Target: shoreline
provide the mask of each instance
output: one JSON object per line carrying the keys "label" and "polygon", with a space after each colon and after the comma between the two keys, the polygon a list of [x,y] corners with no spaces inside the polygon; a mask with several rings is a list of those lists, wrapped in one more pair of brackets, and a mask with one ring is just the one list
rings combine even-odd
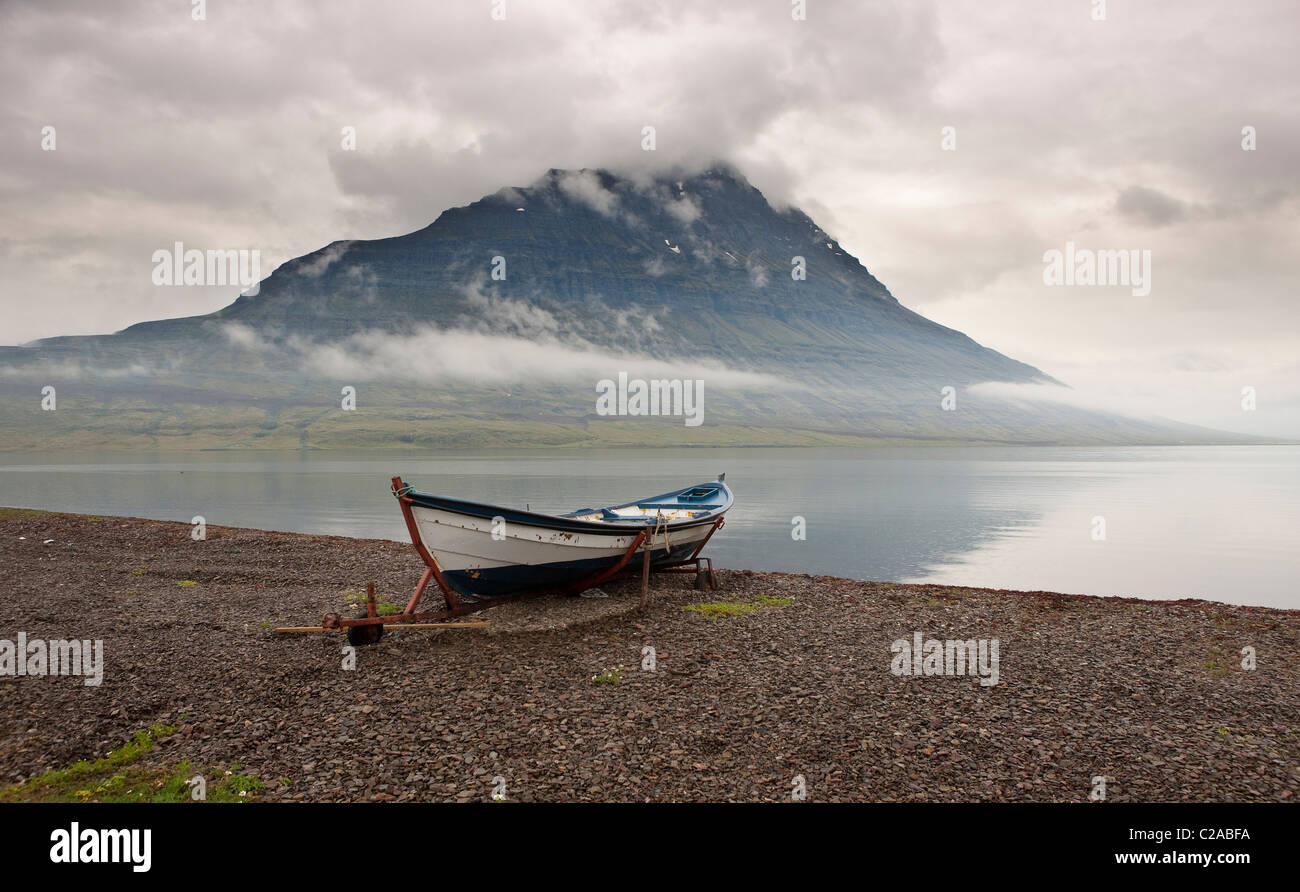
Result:
{"label": "shoreline", "polygon": [[[719,592],[695,592],[686,576],[653,576],[649,610],[638,614],[639,578],[602,586],[606,598],[541,596],[470,616],[493,622],[489,630],[403,630],[357,652],[355,670],[341,669],[341,635],[272,636],[271,626],[315,625],[324,611],[349,609],[348,597],[373,580],[382,597],[403,604],[423,567],[409,543],[209,526],[207,541],[192,541],[185,523],[0,509],[0,556],[11,569],[0,605],[0,637],[102,639],[104,682],[92,688],[71,677],[0,677],[6,696],[0,715],[0,786],[112,750],[151,725],[178,729],[141,757],[141,765],[231,765],[261,779],[261,801],[488,800],[494,778],[505,778],[507,799],[529,801],[788,801],[793,777],[804,777],[809,801],[1088,801],[1093,777],[1106,776],[1109,801],[1295,801],[1300,782],[1300,612],[1192,599],[1165,600],[889,583],[719,568]],[[998,684],[986,687],[977,676],[894,675],[891,645],[914,635],[941,640],[999,640]],[[1242,647],[1255,648],[1257,668],[1242,669]],[[641,669],[644,647],[655,649],[655,669]]]}
{"label": "shoreline", "polygon": [[[466,454],[611,450],[647,450],[684,449],[688,450],[761,449],[1087,449],[1274,447],[1300,447],[1300,440],[1256,435],[1251,440],[1215,441],[1049,441],[970,440],[916,437],[887,437],[838,433],[825,441],[815,439],[758,441],[745,440],[691,443],[627,442],[597,440],[562,443],[526,443],[475,446],[471,443],[449,446],[437,445],[440,453],[462,452]],[[242,443],[207,445],[88,441],[69,447],[61,437],[57,444],[40,442],[23,445],[0,445],[0,456],[39,453],[57,456],[102,453],[185,455],[212,453],[245,454],[303,452],[322,456],[349,452],[366,453],[378,452],[386,456],[428,455],[431,443],[411,444],[388,441],[339,444],[257,445]]]}

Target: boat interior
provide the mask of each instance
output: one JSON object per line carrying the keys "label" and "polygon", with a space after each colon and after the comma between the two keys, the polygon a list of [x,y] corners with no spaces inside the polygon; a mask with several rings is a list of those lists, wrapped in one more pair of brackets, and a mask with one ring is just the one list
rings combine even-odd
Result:
{"label": "boat interior", "polygon": [[638,521],[649,523],[683,521],[711,514],[729,503],[729,495],[720,481],[716,484],[706,484],[628,504],[598,509],[586,508],[562,516],[586,521],[620,523],[634,523]]}
{"label": "boat interior", "polygon": [[565,515],[580,520],[602,522],[633,522],[640,520],[657,522],[661,518],[666,521],[683,520],[700,516],[709,513],[711,509],[686,510],[679,507],[669,508],[652,508],[648,506],[630,506],[617,508],[586,509],[582,512]]}

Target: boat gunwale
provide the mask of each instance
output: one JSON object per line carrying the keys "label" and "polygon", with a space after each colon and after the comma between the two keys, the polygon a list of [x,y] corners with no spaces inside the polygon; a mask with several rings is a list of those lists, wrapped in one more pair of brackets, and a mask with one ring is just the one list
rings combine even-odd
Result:
{"label": "boat gunwale", "polygon": [[[438,510],[479,518],[505,517],[507,522],[565,532],[578,532],[616,536],[633,535],[654,526],[647,520],[636,522],[588,521],[568,516],[547,514],[492,504],[427,493],[412,489],[403,494],[411,500],[412,506]],[[613,510],[677,495],[702,486],[716,485],[726,497],[725,502],[708,510],[701,515],[683,520],[667,520],[659,529],[680,530],[713,523],[730,509],[734,502],[734,497],[729,487],[721,481],[708,481],[675,491],[608,507]],[[601,511],[605,509],[596,508],[583,510]]]}

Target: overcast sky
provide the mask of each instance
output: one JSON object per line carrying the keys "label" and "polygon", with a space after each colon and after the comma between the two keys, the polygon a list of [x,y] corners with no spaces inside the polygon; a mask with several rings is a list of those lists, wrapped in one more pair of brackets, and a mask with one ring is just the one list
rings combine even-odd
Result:
{"label": "overcast sky", "polygon": [[[338,239],[405,233],[504,185],[527,185],[550,167],[606,167],[627,172],[729,159],[774,201],[802,207],[882,280],[903,304],[1071,384],[1086,401],[1235,430],[1300,436],[1300,199],[1299,7],[1293,0],[1110,2],[1097,22],[1095,0],[861,3],[808,0],[806,21],[794,20],[791,1],[450,0],[276,3],[211,0],[197,22],[191,0],[48,2],[0,2],[0,344],[62,334],[110,332],[140,320],[207,312],[232,301],[236,290],[154,287],[152,253],[182,240],[188,248],[258,248],[264,276],[274,265]],[[1069,241],[1081,248],[1151,251],[1152,289],[1142,297],[1126,287],[1046,287],[1043,254]],[[356,127],[356,152],[341,149],[341,129]],[[1242,387],[1255,387],[1257,411],[1242,411]],[[644,126],[656,127],[656,151],[641,150]],[[55,151],[42,150],[44,127],[54,127]],[[944,127],[955,128],[955,151],[942,147]],[[1241,148],[1247,126],[1255,128],[1256,150]]]}

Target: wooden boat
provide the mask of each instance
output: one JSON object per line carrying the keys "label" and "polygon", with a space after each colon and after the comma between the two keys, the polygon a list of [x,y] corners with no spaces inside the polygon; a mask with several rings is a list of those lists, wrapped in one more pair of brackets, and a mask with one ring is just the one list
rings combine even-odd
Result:
{"label": "wooden boat", "polygon": [[[352,645],[373,644],[382,638],[385,628],[452,628],[485,623],[448,623],[444,620],[483,610],[511,597],[544,590],[580,592],[638,567],[642,575],[641,607],[645,609],[649,572],[695,572],[697,588],[715,588],[711,559],[698,556],[711,537],[723,524],[734,497],[721,476],[713,481],[656,496],[600,509],[585,508],[562,515],[550,515],[420,492],[394,476],[391,489],[399,502],[413,545],[426,567],[403,610],[381,614],[373,583],[368,584],[365,613],[351,619],[327,612],[318,627],[280,627],[277,634],[345,631]],[[423,596],[430,583],[436,583],[446,603],[444,609],[420,610]]]}
{"label": "wooden boat", "polygon": [[654,570],[696,563],[698,555],[733,503],[733,496],[722,475],[719,479],[647,498],[598,509],[585,508],[558,516],[420,492],[395,477],[393,491],[399,498],[412,540],[439,586],[471,600],[495,598],[538,590],[582,591],[616,575],[639,553],[638,566],[645,561],[644,552],[649,551],[649,567]]}

